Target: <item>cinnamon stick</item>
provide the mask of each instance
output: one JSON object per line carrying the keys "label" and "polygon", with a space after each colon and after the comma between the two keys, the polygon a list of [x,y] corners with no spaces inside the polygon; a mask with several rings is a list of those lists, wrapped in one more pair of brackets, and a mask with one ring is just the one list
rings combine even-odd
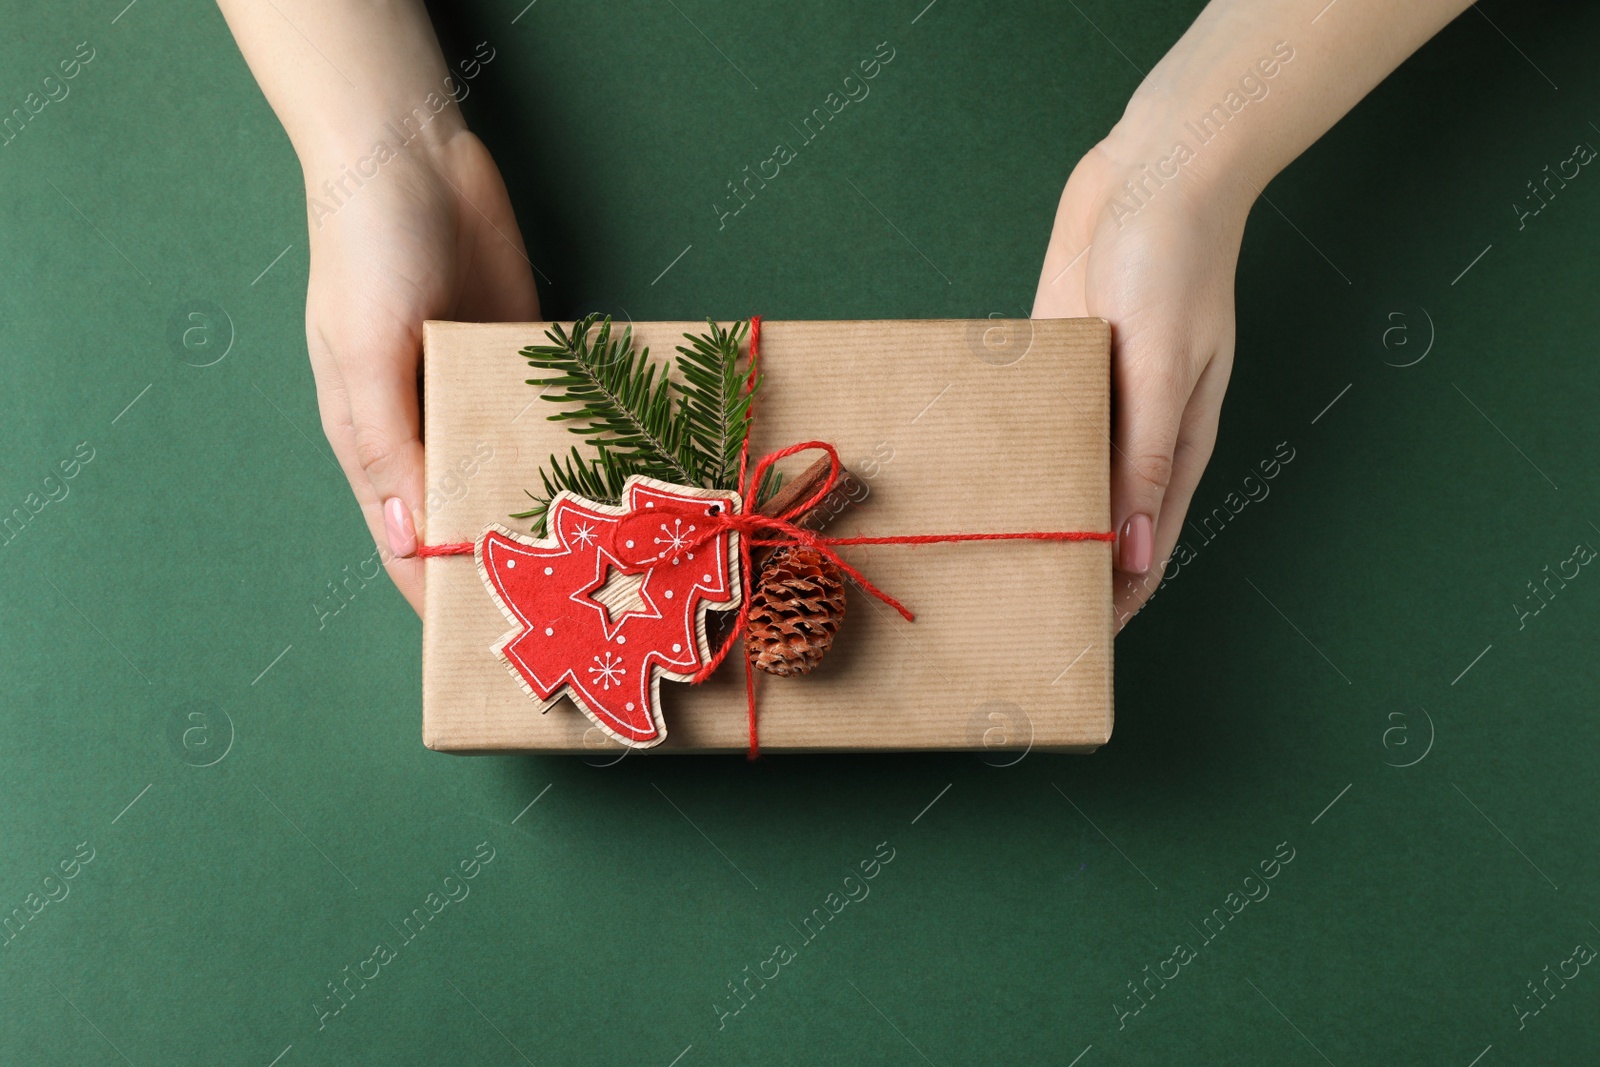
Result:
{"label": "cinnamon stick", "polygon": [[[764,504],[757,509],[759,514],[775,518],[813,496],[826,480],[830,470],[830,459],[824,455],[794,478],[788,481]],[[805,529],[819,532],[860,494],[861,483],[849,469],[842,467],[832,491],[814,506],[790,521]],[[754,552],[753,562],[757,572],[772,552],[772,547]]]}

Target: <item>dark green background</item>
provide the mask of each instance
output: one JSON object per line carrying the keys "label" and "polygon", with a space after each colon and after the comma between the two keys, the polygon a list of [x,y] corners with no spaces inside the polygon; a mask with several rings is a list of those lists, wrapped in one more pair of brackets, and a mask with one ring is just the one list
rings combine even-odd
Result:
{"label": "dark green background", "polygon": [[[732,759],[453,758],[419,742],[419,621],[379,582],[320,627],[314,604],[373,548],[320,437],[302,331],[307,228],[296,160],[211,5],[153,1],[25,5],[12,0],[0,43],[0,113],[14,107],[82,40],[97,57],[0,157],[0,506],[17,507],[81,441],[95,457],[0,555],[0,743],[4,751],[0,915],[15,909],[84,840],[96,857],[0,954],[0,1062],[21,1064],[518,1063],[556,1064],[1021,1063],[1497,1064],[1594,1062],[1600,977],[1586,970],[1520,1030],[1513,1004],[1583,941],[1600,945],[1594,714],[1600,581],[1586,571],[1520,631],[1512,605],[1580,542],[1600,544],[1593,449],[1600,181],[1590,167],[1520,232],[1510,204],[1596,130],[1598,12],[1581,4],[1495,4],[1463,15],[1273,184],[1249,221],[1238,279],[1239,351],[1216,454],[1194,506],[1212,509],[1283,441],[1296,459],[1153,600],[1118,643],[1116,737],[1094,757],[941,756]],[[439,13],[450,60],[487,39],[498,52],[465,107],[505,170],[553,318],[597,309],[642,319],[920,317],[1025,313],[1064,176],[1200,7],[1197,3],[976,4],[968,0],[884,4],[586,3],[511,0]],[[711,204],[883,40],[897,58],[782,176],[720,233]],[[1112,1006],[1282,841],[1296,850],[1264,902],[1251,905],[1123,1030]],[[311,1005],[484,840],[496,859],[321,1033]],[[712,1005],[885,840],[896,858],[792,965],[719,1033]],[[213,367],[187,366],[169,324],[208,306],[232,320],[233,348]],[[174,745],[171,723],[197,708],[211,733]]]}

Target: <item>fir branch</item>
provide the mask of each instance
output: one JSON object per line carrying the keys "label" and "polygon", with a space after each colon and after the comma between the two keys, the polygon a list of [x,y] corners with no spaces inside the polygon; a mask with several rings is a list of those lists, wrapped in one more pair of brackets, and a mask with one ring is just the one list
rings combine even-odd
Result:
{"label": "fir branch", "polygon": [[[750,325],[744,321],[725,329],[710,320],[707,335],[684,334],[690,346],[677,348],[675,379],[649,360],[648,349],[633,351],[631,325],[614,337],[610,319],[591,315],[574,323],[570,335],[558,323],[546,332],[551,344],[523,348],[520,354],[531,366],[553,373],[527,382],[545,388],[544,399],[572,406],[547,418],[568,423],[568,430],[589,440],[595,454],[586,458],[575,445],[568,457],[551,456],[548,466],[540,472],[543,494],[527,493],[534,506],[511,517],[532,519],[535,534],[545,536],[550,500],[565,489],[598,503],[618,504],[626,480],[636,473],[683,485],[736,490],[747,419],[761,376],[750,382],[740,349]],[[776,470],[768,470],[752,507],[768,498],[782,482]]]}
{"label": "fir branch", "polygon": [[774,466],[767,468],[760,485],[757,488],[756,500],[749,504],[752,510],[759,508],[775,495],[782,486],[784,479],[783,473]]}
{"label": "fir branch", "polygon": [[688,441],[685,424],[674,417],[669,376],[649,360],[648,349],[633,351],[630,325],[615,339],[609,316],[594,330],[597,315],[575,322],[569,336],[558,323],[546,334],[553,344],[527,347],[521,353],[531,366],[556,373],[549,377],[528,379],[528,384],[545,387],[544,400],[575,406],[549,417],[554,421],[580,420],[588,425],[569,427],[574,433],[591,435],[616,462],[635,465],[636,472],[661,476],[681,484],[701,484],[698,453]]}
{"label": "fir branch", "polygon": [[624,485],[628,477],[636,471],[626,465],[608,461],[608,453],[602,445],[597,456],[585,459],[574,445],[565,461],[557,455],[552,455],[546,468],[539,471],[543,487],[542,495],[526,492],[535,505],[526,511],[512,514],[512,518],[532,518],[533,531],[538,538],[546,536],[548,512],[552,499],[561,491],[568,490],[597,503],[613,505],[620,503]]}
{"label": "fir branch", "polygon": [[736,488],[740,455],[744,441],[746,417],[760,377],[746,390],[747,371],[741,363],[740,348],[750,324],[742,321],[727,329],[708,319],[709,333],[701,335],[684,334],[691,346],[678,346],[676,362],[680,380],[674,382],[690,445],[697,451],[703,475],[716,488]]}

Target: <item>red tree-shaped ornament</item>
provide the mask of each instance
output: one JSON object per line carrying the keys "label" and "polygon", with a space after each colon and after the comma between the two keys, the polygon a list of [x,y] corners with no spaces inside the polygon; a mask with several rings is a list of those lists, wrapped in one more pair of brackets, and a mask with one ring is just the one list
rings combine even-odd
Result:
{"label": "red tree-shaped ornament", "polygon": [[[686,509],[711,515],[740,509],[739,494],[676,485],[636,475],[626,481],[621,506],[600,505],[564,490],[553,499],[548,512],[548,536],[539,541],[492,524],[477,544],[474,558],[489,592],[514,627],[491,648],[544,712],[565,694],[603,731],[624,745],[643,748],[659,744],[666,736],[659,695],[660,679],[689,682],[711,657],[705,617],[708,609],[735,609],[741,598],[738,533],[730,531],[693,544],[694,524]],[[657,506],[674,510],[659,523],[630,520],[625,535],[617,532],[623,515]],[[615,543],[614,536],[650,537],[649,544]],[[647,556],[648,564],[627,563]]]}

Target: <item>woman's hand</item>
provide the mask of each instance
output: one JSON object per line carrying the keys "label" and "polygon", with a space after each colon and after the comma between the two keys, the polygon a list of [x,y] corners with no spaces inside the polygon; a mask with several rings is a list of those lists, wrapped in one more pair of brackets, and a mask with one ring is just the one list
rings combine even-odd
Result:
{"label": "woman's hand", "polygon": [[1408,4],[1344,6],[1307,20],[1303,10],[1268,0],[1211,0],[1192,26],[1142,81],[1113,131],[1076,166],[1061,197],[1036,297],[1034,317],[1099,316],[1112,324],[1112,435],[1111,510],[1117,533],[1115,595],[1119,629],[1155,591],[1179,536],[1191,498],[1212,449],[1235,344],[1233,282],[1245,219],[1260,190],[1417,47],[1468,5],[1467,0],[1416,0]]}
{"label": "woman's hand", "polygon": [[307,337],[323,427],[397,586],[419,612],[422,604],[421,564],[413,556],[426,493],[419,419],[419,368],[422,323],[429,318],[475,321],[537,320],[539,313],[532,273],[503,181],[484,145],[468,129],[457,105],[481,63],[462,61],[460,77],[446,63],[422,0],[218,0],[244,56],[294,145],[306,184],[311,263],[306,312]]}
{"label": "woman's hand", "polygon": [[[1158,185],[1140,167],[1164,153],[1143,153],[1135,142],[1116,131],[1076,165],[1060,201],[1032,312],[1035,318],[1092,316],[1107,319],[1112,327],[1112,428],[1111,511],[1116,534],[1114,594],[1119,630],[1154,592],[1179,536],[1190,501],[1213,446],[1234,349],[1234,275],[1244,222],[1253,195],[1245,184],[1219,189],[1200,176],[1186,173]],[[1144,185],[1139,199],[1122,186],[1131,179]]]}
{"label": "woman's hand", "polygon": [[420,613],[423,593],[421,561],[414,556],[426,493],[419,416],[419,368],[422,323],[426,320],[527,321],[539,319],[536,286],[504,184],[483,143],[458,123],[443,134],[402,149],[358,188],[348,181],[335,206],[322,183],[371,153],[371,142],[353,144],[348,159],[324,157],[304,162],[310,208],[310,274],[306,311],[307,337],[323,427],[397,587]]}

